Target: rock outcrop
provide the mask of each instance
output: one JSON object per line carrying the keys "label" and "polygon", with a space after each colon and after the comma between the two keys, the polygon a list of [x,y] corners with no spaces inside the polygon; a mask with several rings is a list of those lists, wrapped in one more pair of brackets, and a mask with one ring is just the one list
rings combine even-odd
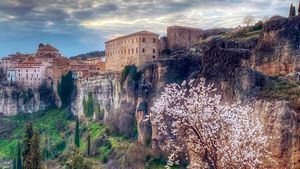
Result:
{"label": "rock outcrop", "polygon": [[300,69],[300,52],[299,48],[300,44],[300,16],[293,17],[289,18],[279,17],[281,16],[275,16],[265,23],[257,45],[254,51],[254,54],[252,60],[252,67],[257,70],[265,74],[272,75],[286,75],[292,72],[299,71]]}
{"label": "rock outcrop", "polygon": [[[54,96],[53,96],[51,92],[49,94],[49,90],[45,89],[44,88],[42,92],[37,89],[26,89],[28,90],[11,87],[0,87],[0,113],[1,113],[8,116],[12,116],[21,113],[30,113],[45,109],[46,108],[53,105]],[[41,98],[41,94],[43,95]]]}

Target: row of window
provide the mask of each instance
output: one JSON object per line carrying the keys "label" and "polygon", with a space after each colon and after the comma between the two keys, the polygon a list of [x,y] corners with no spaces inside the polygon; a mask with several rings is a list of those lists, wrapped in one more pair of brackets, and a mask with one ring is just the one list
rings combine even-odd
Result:
{"label": "row of window", "polygon": [[[31,82],[32,80],[39,81],[42,79],[38,78],[30,78]],[[24,78],[20,79],[22,78],[18,78],[18,80],[30,80],[29,79],[27,76],[26,79]]]}
{"label": "row of window", "polygon": [[[27,73],[26,75],[27,79],[29,77]],[[33,73],[32,75],[31,73],[31,77],[34,77]],[[21,74],[18,74],[19,77],[21,77]],[[38,73],[36,76],[37,77],[39,77]]]}
{"label": "row of window", "polygon": [[[38,72],[36,71],[40,72],[39,68],[38,70],[34,69],[34,72]],[[19,70],[18,68],[18,72],[21,72],[20,68]],[[26,69],[26,72],[28,72],[28,69]]]}
{"label": "row of window", "polygon": [[[126,54],[126,50],[127,52],[127,54],[137,54],[139,52],[138,49],[139,48],[136,48],[135,52],[133,47],[130,51],[130,49],[125,50],[127,49],[118,51],[109,52],[105,53],[108,55],[106,56],[111,56],[117,54]],[[146,50],[144,47],[142,50],[142,53],[145,53],[146,51]],[[154,53],[155,55],[156,51],[155,49],[154,49],[152,49],[152,53]]]}
{"label": "row of window", "polygon": [[[109,47],[121,46],[122,45],[127,43],[128,44],[132,43],[139,42],[139,38],[132,38],[131,40],[127,40],[119,41],[111,43],[106,44],[106,48]],[[146,38],[141,38],[140,40],[145,43],[147,40]],[[153,43],[156,43],[156,39],[154,37],[152,40]]]}

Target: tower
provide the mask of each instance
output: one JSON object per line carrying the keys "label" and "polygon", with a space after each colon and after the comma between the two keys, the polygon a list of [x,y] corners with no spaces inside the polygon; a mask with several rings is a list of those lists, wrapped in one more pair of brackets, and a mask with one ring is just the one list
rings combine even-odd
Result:
{"label": "tower", "polygon": [[296,14],[295,5],[294,7],[293,3],[291,3],[290,10],[289,17],[294,17]]}
{"label": "tower", "polygon": [[298,16],[300,16],[300,2],[299,0],[298,12]]}

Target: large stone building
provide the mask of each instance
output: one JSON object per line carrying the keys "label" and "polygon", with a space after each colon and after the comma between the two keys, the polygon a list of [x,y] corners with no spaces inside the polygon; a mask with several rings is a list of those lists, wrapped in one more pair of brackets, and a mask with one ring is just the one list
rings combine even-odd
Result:
{"label": "large stone building", "polygon": [[125,66],[134,64],[137,66],[142,66],[143,64],[157,60],[159,55],[158,48],[159,50],[159,35],[148,31],[141,31],[128,35],[124,36],[114,39],[105,42],[106,60],[107,58],[106,66],[106,70],[122,71]]}

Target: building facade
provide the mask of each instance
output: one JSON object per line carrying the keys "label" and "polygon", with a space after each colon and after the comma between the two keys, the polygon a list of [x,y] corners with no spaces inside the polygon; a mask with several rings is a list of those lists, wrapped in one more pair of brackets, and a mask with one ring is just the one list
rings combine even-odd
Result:
{"label": "building facade", "polygon": [[159,52],[159,35],[148,31],[141,31],[128,35],[124,36],[114,39],[105,42],[105,48],[106,62],[105,69],[115,71],[122,71],[126,65],[130,65],[134,64],[137,66],[141,66],[148,62],[152,62],[158,60]]}

